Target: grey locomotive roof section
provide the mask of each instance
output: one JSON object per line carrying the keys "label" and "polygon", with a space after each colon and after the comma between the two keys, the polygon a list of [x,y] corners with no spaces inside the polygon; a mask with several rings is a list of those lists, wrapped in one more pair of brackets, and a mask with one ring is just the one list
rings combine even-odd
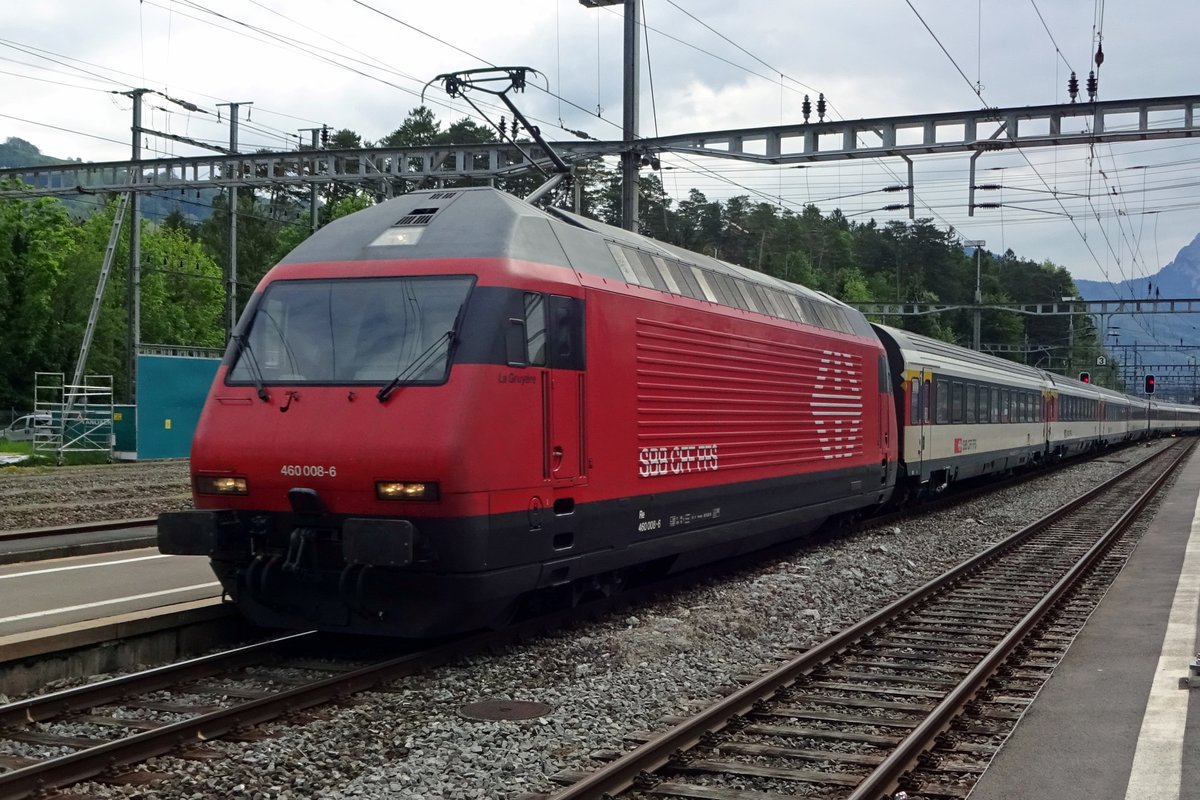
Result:
{"label": "grey locomotive roof section", "polygon": [[805,295],[816,302],[822,302],[840,306],[847,309],[851,307],[828,295],[797,284],[790,283],[766,274],[690,250],[629,232],[621,228],[556,208],[549,210],[551,214],[614,241],[645,251],[658,254],[718,272],[762,284],[786,292],[797,292]]}
{"label": "grey locomotive roof section", "polygon": [[607,247],[609,241],[747,281],[755,282],[783,292],[803,295],[811,302],[839,306],[857,336],[873,336],[868,320],[858,310],[826,294],[699,253],[633,233],[617,227],[554,207],[549,213],[582,230],[598,235],[589,238],[589,243],[578,242],[577,246],[586,249],[591,257],[576,259],[574,249],[567,239],[574,238],[562,228],[556,229],[563,238],[563,246],[577,264],[585,263],[590,266],[604,264],[609,268],[601,272],[594,269],[582,270],[620,281],[625,280]]}
{"label": "grey locomotive roof section", "polygon": [[[416,191],[330,222],[290,253],[280,263],[289,264],[349,261],[461,258],[506,258],[562,266],[622,283],[626,280],[607,243],[611,242],[787,292],[804,296],[812,303],[838,306],[858,336],[871,336],[869,324],[860,312],[822,293],[716,259],[558,209],[548,213],[506,193],[489,187]],[[422,228],[419,240],[414,244],[374,244],[387,230],[394,228]]]}
{"label": "grey locomotive roof section", "polygon": [[[553,219],[538,209],[498,190],[479,188],[413,192],[336,220],[323,227],[284,258],[282,264],[369,260],[460,258],[510,258],[570,267],[569,261],[551,230]],[[390,227],[414,224],[424,228],[419,241],[413,245],[371,245]],[[428,221],[418,223],[406,222],[406,218],[419,217]],[[417,215],[412,212],[421,210],[433,212]]]}
{"label": "grey locomotive roof section", "polygon": [[1022,374],[1032,378],[1041,378],[1045,373],[1040,369],[986,354],[970,350],[939,340],[888,326],[876,324],[875,328],[885,333],[893,339],[901,349],[932,354],[966,363]]}

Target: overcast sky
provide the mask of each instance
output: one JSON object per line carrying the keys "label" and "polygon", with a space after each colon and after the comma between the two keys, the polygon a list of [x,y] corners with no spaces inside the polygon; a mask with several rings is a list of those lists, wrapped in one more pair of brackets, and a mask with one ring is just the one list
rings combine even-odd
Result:
{"label": "overcast sky", "polygon": [[[394,130],[418,101],[423,84],[439,73],[495,65],[528,65],[543,72],[549,92],[531,90],[514,98],[550,139],[568,139],[560,125],[603,139],[620,139],[622,8],[586,9],[576,0],[197,0],[11,0],[0,5],[0,138],[20,136],[49,155],[94,160],[129,159],[130,99],[113,93],[146,86],[210,111],[196,114],[157,96],[148,96],[144,126],[217,143],[228,142],[227,111],[217,123],[218,103],[253,103],[241,124],[241,148],[294,149],[301,129],[325,124],[377,140]],[[1098,77],[1100,100],[1200,94],[1200,3],[1195,0],[867,0],[816,3],[799,0],[642,0],[646,27],[641,134],[647,136],[800,122],[804,94],[825,93],[833,119],[854,119],[1066,102],[1069,70],[1085,81],[1101,34],[1105,58]],[[1024,258],[1055,261],[1080,278],[1116,281],[1155,272],[1200,232],[1200,140],[1182,139],[983,155],[979,180],[1005,187],[977,198],[1006,206],[967,215],[967,153],[916,159],[917,215]],[[904,162],[860,160],[795,168],[756,169],[730,160],[664,158],[663,185],[678,200],[694,187],[713,200],[741,194],[797,211],[810,202],[863,221],[907,218],[879,208],[904,198],[876,191],[904,178]],[[452,123],[470,111],[433,87],[425,99],[441,120]],[[197,155],[204,151],[164,139],[149,139],[146,154]]]}

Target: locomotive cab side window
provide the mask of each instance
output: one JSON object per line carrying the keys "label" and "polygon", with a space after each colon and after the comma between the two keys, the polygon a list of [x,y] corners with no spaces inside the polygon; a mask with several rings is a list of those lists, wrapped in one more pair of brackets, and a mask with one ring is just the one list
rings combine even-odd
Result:
{"label": "locomotive cab side window", "polygon": [[545,296],[539,293],[524,293],[525,340],[526,362],[528,365],[541,366],[546,364],[547,321]]}

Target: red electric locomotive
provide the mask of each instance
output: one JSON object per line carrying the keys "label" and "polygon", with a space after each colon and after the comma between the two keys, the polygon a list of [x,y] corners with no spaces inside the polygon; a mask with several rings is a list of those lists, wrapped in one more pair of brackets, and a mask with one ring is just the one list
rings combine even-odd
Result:
{"label": "red electric locomotive", "polygon": [[253,622],[270,625],[420,637],[478,628],[503,621],[523,598],[546,596],[561,600],[616,588],[635,577],[675,571],[803,534],[829,518],[878,506],[889,498],[897,476],[895,416],[885,351],[862,314],[824,295],[562,211],[544,211],[491,188],[415,192],[336,221],[319,231],[266,275],[248,304],[213,383],[195,434],[191,463],[196,510],[160,516],[159,545],[163,553],[208,555],[227,593]]}

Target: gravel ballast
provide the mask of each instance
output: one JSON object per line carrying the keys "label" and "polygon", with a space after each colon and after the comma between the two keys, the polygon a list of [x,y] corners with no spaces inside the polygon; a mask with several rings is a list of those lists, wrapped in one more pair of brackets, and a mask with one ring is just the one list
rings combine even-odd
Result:
{"label": "gravel ballast", "polygon": [[[220,741],[205,744],[224,757],[199,761],[162,756],[139,768],[172,776],[154,787],[84,784],[74,790],[96,797],[215,798],[403,798],[410,800],[509,798],[526,791],[552,792],[551,776],[560,770],[595,768],[594,753],[628,749],[622,736],[637,730],[658,729],[661,716],[685,714],[706,705],[736,683],[734,676],[761,673],[886,604],[1164,446],[1160,443],[1129,448],[960,507],[888,527],[800,545],[794,552],[621,613],[497,653],[477,656],[391,685],[386,691],[362,692],[346,705],[323,709],[306,722],[268,723],[269,738],[251,744]],[[462,705],[489,699],[527,700],[551,705],[545,717],[515,722],[474,722],[457,714]],[[0,474],[0,497],[7,499],[11,476]],[[100,491],[94,488],[95,475],[83,481],[84,491]],[[65,481],[60,489],[49,497],[70,497]],[[0,520],[14,518],[0,507]],[[178,466],[185,486],[187,467]]]}
{"label": "gravel ballast", "polygon": [[57,526],[96,521],[155,517],[162,512],[192,508],[188,462],[181,460],[171,460],[74,467],[0,467],[0,531]]}

